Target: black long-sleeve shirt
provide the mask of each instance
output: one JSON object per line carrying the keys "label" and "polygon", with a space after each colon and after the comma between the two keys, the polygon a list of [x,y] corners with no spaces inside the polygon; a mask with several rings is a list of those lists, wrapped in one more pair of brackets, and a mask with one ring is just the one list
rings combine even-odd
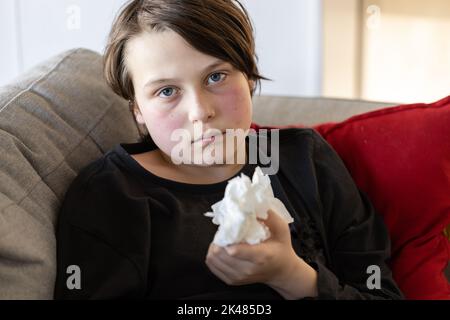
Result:
{"label": "black long-sleeve shirt", "polygon": [[[120,298],[183,299],[282,299],[278,292],[261,283],[230,287],[210,272],[205,263],[206,253],[218,227],[203,213],[211,210],[211,205],[222,199],[227,181],[205,185],[181,183],[157,176],[142,167],[130,156],[157,148],[154,143],[119,144],[80,172],[68,190],[59,215],[57,227],[57,278],[55,288],[55,299]],[[295,252],[318,272],[318,299],[396,299],[404,297],[393,280],[388,264],[390,253],[390,242],[386,227],[365,194],[357,188],[342,161],[326,141],[312,129],[284,129],[279,131],[279,171],[270,176],[275,197],[280,199],[294,218],[294,222],[290,225],[292,244]],[[69,289],[67,285],[68,269],[73,264],[81,269],[81,289]],[[369,289],[367,282],[372,273],[367,268],[374,265],[380,268],[380,288]],[[252,177],[256,164],[246,163],[240,172]]]}

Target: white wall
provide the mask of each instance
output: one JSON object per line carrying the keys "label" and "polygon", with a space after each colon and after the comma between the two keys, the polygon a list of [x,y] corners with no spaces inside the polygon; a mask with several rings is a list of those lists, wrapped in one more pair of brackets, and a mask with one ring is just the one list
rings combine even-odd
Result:
{"label": "white wall", "polygon": [[450,83],[450,1],[444,0],[323,0],[324,14],[324,64],[323,96],[403,103],[432,102],[449,95]]}
{"label": "white wall", "polygon": [[24,55],[24,67],[27,68],[37,63],[51,55],[73,47],[84,47],[99,51],[103,48],[110,25],[117,10],[124,1],[116,0],[76,0],[15,0],[20,3],[20,7],[22,32],[22,44]]}
{"label": "white wall", "polygon": [[22,70],[20,60],[21,54],[20,45],[20,35],[17,29],[16,19],[15,0],[2,0],[0,3],[0,85],[7,82],[10,79],[16,75]]}
{"label": "white wall", "polygon": [[322,15],[321,0],[243,0],[242,2],[248,9],[256,30],[256,41],[260,72],[265,76],[274,80],[273,82],[263,81],[261,94],[304,96],[317,96],[321,94],[322,56]]}
{"label": "white wall", "polygon": [[0,85],[6,83],[23,71],[48,58],[65,50],[77,47],[85,47],[99,52],[103,50],[104,44],[113,19],[116,13],[125,0],[0,0]]}
{"label": "white wall", "polygon": [[[125,0],[0,0],[0,85],[5,84],[18,74],[53,55],[73,47],[84,47],[102,52],[113,18]],[[321,89],[321,0],[242,0],[243,5],[247,7],[255,25],[257,48],[261,73],[274,81],[263,81],[261,93],[279,95],[320,95]]]}
{"label": "white wall", "polygon": [[364,28],[364,33],[362,57],[362,99],[386,101],[396,101],[408,103],[436,101],[450,94],[450,2],[446,0],[395,0],[364,0],[364,8],[375,5],[379,7],[380,17],[378,23],[371,28]]}
{"label": "white wall", "polygon": [[360,84],[361,63],[360,59],[362,30],[361,29],[361,0],[323,0],[323,68],[322,95],[327,97],[342,98],[361,98],[361,82]]}

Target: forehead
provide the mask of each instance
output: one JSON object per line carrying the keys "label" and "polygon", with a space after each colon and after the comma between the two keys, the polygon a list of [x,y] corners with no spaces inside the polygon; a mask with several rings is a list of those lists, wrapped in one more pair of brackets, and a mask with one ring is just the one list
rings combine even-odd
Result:
{"label": "forehead", "polygon": [[143,71],[150,72],[159,76],[170,76],[181,71],[188,72],[197,70],[218,60],[217,58],[203,53],[195,49],[189,44],[178,34],[170,30],[156,32],[144,32],[132,39],[127,43],[126,54],[126,63],[132,74],[136,76]]}

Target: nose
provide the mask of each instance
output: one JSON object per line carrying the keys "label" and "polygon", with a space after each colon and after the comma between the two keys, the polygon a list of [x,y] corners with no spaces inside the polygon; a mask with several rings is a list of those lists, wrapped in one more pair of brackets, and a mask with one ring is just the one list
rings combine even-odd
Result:
{"label": "nose", "polygon": [[212,102],[207,93],[196,92],[192,94],[192,99],[188,102],[189,106],[189,118],[192,123],[194,123],[199,121],[203,123],[207,122],[215,116],[215,111]]}

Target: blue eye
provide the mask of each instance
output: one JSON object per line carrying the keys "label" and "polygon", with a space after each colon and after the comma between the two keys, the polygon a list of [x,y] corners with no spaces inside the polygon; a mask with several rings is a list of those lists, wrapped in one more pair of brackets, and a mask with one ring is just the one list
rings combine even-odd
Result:
{"label": "blue eye", "polygon": [[[171,87],[167,87],[160,90],[156,95],[162,98],[168,98],[173,97],[177,90],[176,88]],[[218,72],[211,74],[208,79],[208,84],[212,84],[221,82],[222,81],[226,78],[227,74],[221,72]]]}
{"label": "blue eye", "polygon": [[[158,94],[158,96],[162,97],[166,97],[167,98],[171,97],[173,92],[175,91],[174,88],[170,87],[169,87],[162,89]],[[163,94],[163,96],[160,95]]]}
{"label": "blue eye", "polygon": [[[218,82],[222,81],[222,76],[224,76],[223,79],[226,77],[226,74],[218,72],[216,73],[214,73],[210,75],[208,80],[212,79],[210,80],[214,81],[211,83],[218,83]],[[210,83],[209,80],[208,83]]]}

